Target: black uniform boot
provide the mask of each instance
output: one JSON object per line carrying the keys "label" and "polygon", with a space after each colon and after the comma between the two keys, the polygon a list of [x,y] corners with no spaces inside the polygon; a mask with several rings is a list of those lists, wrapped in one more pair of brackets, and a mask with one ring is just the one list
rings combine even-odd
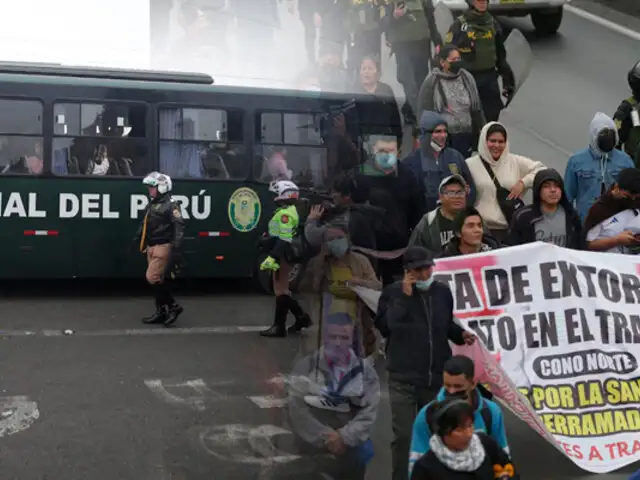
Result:
{"label": "black uniform boot", "polygon": [[178,317],[183,311],[183,307],[178,304],[174,302],[172,305],[167,308],[168,313],[164,322],[164,327],[169,327],[173,325],[176,321]]}
{"label": "black uniform boot", "polygon": [[288,296],[276,296],[276,305],[273,325],[267,330],[260,332],[260,335],[266,337],[286,337],[286,321],[289,308],[288,302],[286,298]]}
{"label": "black uniform boot", "polygon": [[310,327],[312,323],[310,316],[306,314],[298,302],[290,296],[286,295],[287,300],[288,308],[296,318],[295,323],[289,327],[287,331],[292,334],[299,333],[303,329]]}
{"label": "black uniform boot", "polygon": [[153,284],[152,287],[155,301],[156,309],[155,313],[142,319],[142,322],[146,324],[156,324],[163,323],[166,319],[167,315],[167,311],[164,304],[164,295],[160,284]]}

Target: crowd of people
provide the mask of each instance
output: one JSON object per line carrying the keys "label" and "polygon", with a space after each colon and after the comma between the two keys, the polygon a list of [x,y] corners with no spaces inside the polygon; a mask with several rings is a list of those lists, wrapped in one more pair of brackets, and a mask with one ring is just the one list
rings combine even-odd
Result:
{"label": "crowd of people", "polygon": [[[487,0],[469,0],[470,10],[457,19],[441,42],[426,2],[395,2],[374,25],[355,35],[346,27],[337,32],[328,1],[324,10],[308,13],[313,26],[332,24],[334,31],[324,34],[337,41],[321,43],[319,66],[303,78],[325,90],[350,79],[349,69],[341,69],[344,44],[355,60],[347,64],[365,92],[382,98],[377,116],[395,126],[399,111],[414,124],[419,146],[402,160],[400,136],[391,132],[370,134],[361,165],[338,174],[331,184],[332,206],[314,205],[304,224],[296,217],[299,238],[280,238],[274,225],[262,268],[273,271],[277,305],[282,305],[265,337],[282,337],[308,329],[304,358],[294,372],[307,381],[290,386],[290,419],[300,443],[331,455],[330,478],[363,479],[372,454],[371,436],[380,398],[380,381],[374,367],[379,345],[383,345],[392,418],[392,480],[519,478],[519,473],[511,459],[502,412],[489,391],[476,383],[473,360],[453,353],[448,343],[471,344],[477,339],[455,321],[453,297],[449,287],[433,279],[433,267],[438,258],[469,255],[539,241],[569,249],[629,254],[640,252],[640,192],[638,100],[640,96],[640,61],[631,70],[628,77],[633,96],[621,103],[613,118],[598,111],[585,132],[585,148],[570,156],[564,175],[541,160],[511,152],[508,127],[498,121],[504,98],[512,98],[515,82],[506,58],[502,32],[487,10]],[[379,82],[380,64],[372,46],[379,45],[379,31],[384,31],[397,57],[399,82],[404,86],[407,103],[399,110],[389,86]],[[305,311],[290,304],[297,322],[287,331],[288,278],[283,278],[293,263],[307,262],[298,290],[309,299]],[[406,21],[409,14],[420,20],[427,38],[398,39],[395,21]],[[298,188],[291,182],[279,181],[271,187],[285,209],[299,200]],[[429,39],[437,46],[432,70],[417,71],[414,46],[431,57]],[[355,292],[360,286],[380,293],[376,308]],[[358,2],[372,8],[386,2]],[[414,60],[410,73],[400,67]],[[526,193],[532,193],[532,203],[525,202]]]}

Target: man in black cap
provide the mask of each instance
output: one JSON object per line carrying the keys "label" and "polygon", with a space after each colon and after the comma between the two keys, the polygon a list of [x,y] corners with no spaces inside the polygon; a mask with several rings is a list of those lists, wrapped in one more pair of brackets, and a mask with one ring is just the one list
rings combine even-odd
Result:
{"label": "man in black cap", "polygon": [[408,464],[413,422],[418,411],[436,397],[442,385],[444,364],[452,355],[448,340],[460,345],[473,343],[476,337],[454,322],[454,300],[449,287],[433,278],[433,260],[429,251],[423,247],[411,246],[406,251],[403,258],[404,276],[402,280],[386,286],[379,300],[376,318],[376,326],[386,340],[387,369],[389,373],[389,393],[391,406],[393,435],[392,447],[392,480],[404,480],[408,479]]}

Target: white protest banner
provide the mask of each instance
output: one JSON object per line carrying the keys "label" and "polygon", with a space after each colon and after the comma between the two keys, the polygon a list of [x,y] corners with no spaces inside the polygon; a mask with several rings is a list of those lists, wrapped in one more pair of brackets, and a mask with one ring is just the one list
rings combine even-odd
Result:
{"label": "white protest banner", "polygon": [[[484,345],[456,347],[454,351],[472,356],[476,362],[479,376],[510,409],[581,468],[594,473],[606,473],[640,460],[640,284],[640,257],[569,250],[539,242],[475,255],[441,259],[436,262],[436,279],[450,286],[455,300],[455,314],[462,325],[476,333]],[[371,292],[357,291],[371,302]]]}

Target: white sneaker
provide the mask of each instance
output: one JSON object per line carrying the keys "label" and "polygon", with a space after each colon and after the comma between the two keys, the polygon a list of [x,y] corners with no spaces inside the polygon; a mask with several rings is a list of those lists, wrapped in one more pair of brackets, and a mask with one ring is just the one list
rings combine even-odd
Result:
{"label": "white sneaker", "polygon": [[339,403],[335,402],[328,397],[312,395],[308,395],[304,397],[305,403],[311,407],[334,411],[336,412],[345,413],[350,412],[351,409],[348,403],[344,402]]}

